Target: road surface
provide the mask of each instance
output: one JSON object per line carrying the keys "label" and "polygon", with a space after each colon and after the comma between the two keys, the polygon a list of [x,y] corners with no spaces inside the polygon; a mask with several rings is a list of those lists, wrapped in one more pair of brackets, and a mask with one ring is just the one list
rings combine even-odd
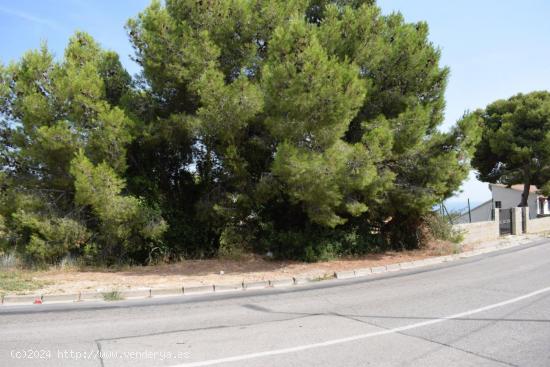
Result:
{"label": "road surface", "polygon": [[0,366],[301,366],[550,366],[550,242],[540,241],[528,245],[436,266],[345,281],[325,281],[302,287],[183,297],[107,303],[68,304],[0,307]]}

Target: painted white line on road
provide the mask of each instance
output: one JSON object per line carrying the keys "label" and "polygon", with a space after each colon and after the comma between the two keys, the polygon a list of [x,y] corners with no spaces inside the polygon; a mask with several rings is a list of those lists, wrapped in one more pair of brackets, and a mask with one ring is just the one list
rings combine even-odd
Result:
{"label": "painted white line on road", "polygon": [[277,349],[268,351],[239,355],[224,358],[200,361],[177,365],[172,367],[192,367],[207,366],[253,359],[277,355],[293,353],[311,349],[326,347],[384,335],[397,333],[413,329],[427,326],[443,322],[468,316],[490,310],[522,301],[526,299],[534,297],[544,293],[550,292],[550,286],[524,295],[501,302],[479,308],[440,318],[417,323],[401,327],[363,334],[316,343],[287,348]]}

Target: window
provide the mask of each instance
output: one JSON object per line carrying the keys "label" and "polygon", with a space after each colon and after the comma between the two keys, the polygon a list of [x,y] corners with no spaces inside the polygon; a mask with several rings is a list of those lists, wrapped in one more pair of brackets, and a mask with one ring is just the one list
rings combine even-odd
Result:
{"label": "window", "polygon": [[499,209],[502,208],[502,202],[500,201],[495,201],[495,208]]}

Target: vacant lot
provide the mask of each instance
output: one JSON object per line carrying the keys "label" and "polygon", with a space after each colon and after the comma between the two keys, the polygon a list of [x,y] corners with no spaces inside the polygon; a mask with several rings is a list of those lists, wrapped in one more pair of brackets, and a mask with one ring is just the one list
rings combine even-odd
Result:
{"label": "vacant lot", "polygon": [[42,288],[48,283],[44,280],[40,280],[31,273],[17,270],[7,270],[3,271],[0,271],[0,295],[4,294],[17,293],[24,293]]}
{"label": "vacant lot", "polygon": [[172,264],[164,264],[152,266],[138,266],[118,268],[53,267],[47,270],[38,271],[22,270],[0,270],[0,292],[13,294],[37,293],[46,294],[71,293],[82,291],[99,290],[103,291],[137,289],[145,287],[160,288],[216,284],[231,284],[248,281],[274,280],[295,277],[323,277],[334,272],[416,260],[428,257],[449,254],[461,249],[455,245],[443,243],[439,243],[422,250],[373,254],[362,258],[346,259],[315,263],[307,263],[292,261],[274,261],[251,255],[239,261],[231,260],[187,260]]}

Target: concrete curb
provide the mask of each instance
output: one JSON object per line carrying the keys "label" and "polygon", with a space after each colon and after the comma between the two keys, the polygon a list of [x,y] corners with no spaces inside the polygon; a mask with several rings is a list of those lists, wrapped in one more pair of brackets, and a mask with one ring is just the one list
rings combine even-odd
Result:
{"label": "concrete curb", "polygon": [[209,285],[211,286],[200,286],[184,287],[182,288],[183,292],[183,294],[196,294],[214,292],[215,290],[215,286],[213,285]]}
{"label": "concrete curb", "polygon": [[270,286],[269,281],[259,281],[255,282],[248,282],[250,283],[244,282],[242,284],[242,288],[246,290],[249,289],[258,289],[267,288]]}
{"label": "concrete curb", "polygon": [[361,268],[363,269],[358,269],[354,271],[356,277],[360,277],[367,276],[372,274],[372,269],[370,268]]}
{"label": "concrete curb", "polygon": [[78,294],[60,294],[56,295],[43,295],[42,297],[42,301],[45,302],[49,303],[64,302],[77,302],[78,300]]}
{"label": "concrete curb", "polygon": [[315,280],[310,278],[298,277],[299,278],[293,277],[294,285],[300,285],[307,284],[315,282]]}
{"label": "concrete curb", "polygon": [[180,287],[176,288],[166,288],[150,289],[150,297],[174,296],[183,295],[184,291],[183,287]]}
{"label": "concrete curb", "polygon": [[351,278],[356,277],[356,272],[353,270],[349,271],[336,272],[334,273],[334,277],[337,279],[347,279]]}
{"label": "concrete curb", "polygon": [[32,304],[37,298],[42,300],[42,296],[38,295],[23,295],[19,296],[15,295],[4,295],[2,299],[2,304]]}
{"label": "concrete curb", "polygon": [[79,302],[82,301],[99,300],[103,300],[104,298],[104,294],[100,292],[90,292],[82,293],[83,292],[79,293],[77,301]]}
{"label": "concrete curb", "polygon": [[394,271],[398,271],[401,270],[401,266],[400,263],[396,263],[398,264],[392,264],[386,265],[386,271],[390,272]]}
{"label": "concrete curb", "polygon": [[150,298],[151,296],[151,289],[147,289],[143,290],[134,290],[122,291],[120,292],[120,296],[124,299],[145,298]]}
{"label": "concrete curb", "polygon": [[238,284],[226,285],[214,285],[214,290],[215,292],[232,291],[236,291],[240,290],[242,291],[244,289],[242,285],[242,283]]}
{"label": "concrete curb", "polygon": [[294,280],[295,279],[283,279],[279,280],[269,281],[270,286],[273,287],[277,288],[280,287],[288,287],[293,286],[295,285]]}
{"label": "concrete curb", "polygon": [[372,267],[371,270],[372,274],[376,274],[385,273],[387,271],[386,266],[380,266],[376,267]]}
{"label": "concrete curb", "polygon": [[[168,297],[207,294],[217,292],[229,292],[275,288],[292,287],[332,279],[340,280],[365,277],[392,272],[429,266],[458,260],[527,244],[532,241],[523,240],[516,243],[505,243],[460,253],[400,263],[388,264],[384,266],[371,267],[339,272],[334,272],[332,276],[315,278],[303,277],[295,277],[286,279],[249,282],[244,282],[237,284],[229,284],[198,286],[175,288],[149,288],[121,291],[119,292],[122,299],[143,299],[159,297]],[[62,303],[92,301],[103,301],[105,296],[109,291],[97,292],[80,292],[76,294],[30,295],[0,295],[0,305],[5,306],[15,305],[32,304],[38,299],[45,303]]]}

